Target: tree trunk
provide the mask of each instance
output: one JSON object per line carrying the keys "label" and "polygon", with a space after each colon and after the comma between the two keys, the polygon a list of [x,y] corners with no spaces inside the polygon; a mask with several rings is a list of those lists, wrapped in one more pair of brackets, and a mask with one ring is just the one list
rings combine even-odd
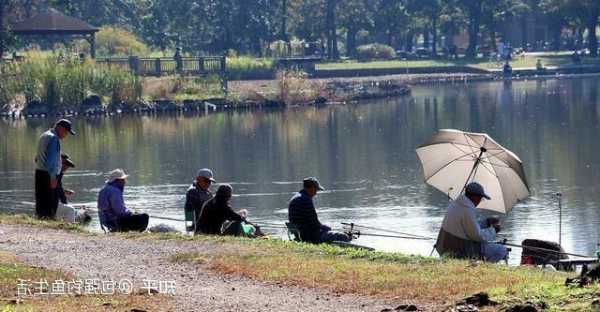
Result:
{"label": "tree trunk", "polygon": [[590,51],[590,55],[594,57],[598,55],[597,51],[598,49],[598,41],[596,33],[596,29],[598,25],[598,17],[600,13],[598,9],[591,11],[587,22],[588,36],[588,48]]}
{"label": "tree trunk", "polygon": [[331,29],[331,25],[333,12],[332,13],[333,4],[333,0],[327,0],[326,3],[326,21],[325,26],[326,24],[327,46],[327,55],[329,59],[333,59],[333,41]]}
{"label": "tree trunk", "polygon": [[479,33],[480,26],[481,10],[481,1],[475,1],[469,8],[469,25],[468,29],[469,35],[469,43],[468,47],[466,51],[466,58],[475,58],[477,54],[478,37]]}
{"label": "tree trunk", "polygon": [[337,41],[337,32],[336,19],[335,12],[337,3],[337,0],[329,0],[332,2],[331,15],[331,27],[332,45],[333,59],[339,59],[339,53]]}
{"label": "tree trunk", "polygon": [[436,11],[432,17],[432,25],[431,29],[432,33],[432,54],[434,58],[437,57],[437,47],[438,35],[437,24],[438,18],[437,13]]}
{"label": "tree trunk", "polygon": [[287,27],[287,0],[282,0],[282,5],[281,12],[282,16],[281,33],[280,35],[282,40],[287,42],[288,40]]}
{"label": "tree trunk", "polygon": [[496,52],[494,51],[497,51],[496,38],[496,33],[495,28],[491,28],[493,29],[490,29],[490,46],[492,54]]}
{"label": "tree trunk", "polygon": [[427,50],[429,49],[430,45],[430,40],[429,29],[426,27],[424,27],[423,34],[423,48]]}
{"label": "tree trunk", "polygon": [[561,45],[561,44],[562,24],[557,24],[556,26],[552,28],[553,40],[552,50],[555,51],[560,51]]}
{"label": "tree trunk", "polygon": [[4,54],[6,38],[7,34],[5,27],[4,19],[5,7],[5,2],[4,0],[0,0],[0,61],[1,63]]}
{"label": "tree trunk", "polygon": [[526,48],[528,43],[527,32],[527,16],[523,16],[525,17],[522,17],[520,23],[521,21],[521,46],[524,48]]}
{"label": "tree trunk", "polygon": [[413,48],[413,43],[414,35],[412,31],[409,31],[406,36],[405,50],[408,52],[412,52]]}
{"label": "tree trunk", "polygon": [[350,27],[347,29],[346,38],[346,45],[347,55],[348,57],[352,57],[356,55],[356,39],[357,31],[354,27]]}

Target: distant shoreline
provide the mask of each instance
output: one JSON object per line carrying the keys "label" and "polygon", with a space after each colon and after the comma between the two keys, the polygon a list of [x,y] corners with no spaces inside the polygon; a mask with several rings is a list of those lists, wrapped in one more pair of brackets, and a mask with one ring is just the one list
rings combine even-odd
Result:
{"label": "distant shoreline", "polygon": [[253,98],[234,100],[219,98],[177,101],[169,99],[149,101],[134,108],[117,108],[106,105],[102,109],[80,112],[70,109],[56,113],[28,113],[18,110],[0,112],[0,118],[10,120],[40,118],[50,118],[70,116],[94,116],[147,115],[181,113],[209,113],[219,111],[251,110],[269,108],[280,108],[300,106],[321,106],[333,104],[344,104],[364,100],[397,97],[409,95],[411,91],[411,86],[422,86],[426,85],[466,83],[490,81],[518,81],[536,79],[544,80],[555,79],[573,79],[600,76],[600,67],[599,72],[560,74],[553,70],[549,70],[543,74],[536,74],[534,70],[528,69],[519,69],[513,70],[513,77],[507,79],[502,77],[499,73],[447,73],[425,74],[405,74],[370,76],[318,78],[312,78],[308,80],[324,86],[332,91],[327,97],[319,96],[301,105],[288,105],[282,101],[266,99],[277,87],[278,80],[235,80],[229,82],[231,92],[244,93],[252,93]]}

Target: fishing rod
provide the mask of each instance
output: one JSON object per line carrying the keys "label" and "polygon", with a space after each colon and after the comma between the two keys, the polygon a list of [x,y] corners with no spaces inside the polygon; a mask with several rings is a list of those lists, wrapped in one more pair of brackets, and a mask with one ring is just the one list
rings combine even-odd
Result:
{"label": "fishing rod", "polygon": [[385,232],[393,234],[397,234],[403,236],[409,236],[413,237],[417,239],[430,240],[436,240],[436,238],[429,237],[420,235],[417,235],[409,233],[397,231],[387,229],[372,227],[351,223],[342,222],[341,224],[345,226],[350,226],[351,228],[355,227],[372,230],[377,231]]}
{"label": "fishing rod", "polygon": [[389,235],[384,234],[368,233],[364,233],[359,231],[357,232],[352,232],[352,234],[355,234],[359,236],[370,236],[381,237],[392,238],[405,239],[424,240],[431,240],[428,238],[424,238],[407,236]]}

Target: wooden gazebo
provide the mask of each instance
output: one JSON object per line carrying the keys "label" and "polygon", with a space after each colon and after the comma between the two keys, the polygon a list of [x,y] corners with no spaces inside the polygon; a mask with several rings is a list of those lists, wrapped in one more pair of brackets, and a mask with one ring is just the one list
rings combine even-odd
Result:
{"label": "wooden gazebo", "polygon": [[54,9],[50,8],[29,18],[12,24],[10,28],[12,33],[21,36],[32,36],[36,35],[43,36],[57,35],[62,36],[80,36],[86,39],[90,44],[90,53],[92,58],[95,58],[95,34],[99,29],[91,25],[86,22],[74,17],[68,16]]}

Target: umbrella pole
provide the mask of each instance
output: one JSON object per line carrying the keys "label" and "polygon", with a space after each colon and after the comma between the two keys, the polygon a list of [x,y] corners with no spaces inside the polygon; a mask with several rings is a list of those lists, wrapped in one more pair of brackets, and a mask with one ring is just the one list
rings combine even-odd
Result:
{"label": "umbrella pole", "polygon": [[477,170],[478,167],[481,161],[483,154],[488,151],[487,150],[485,147],[481,147],[480,149],[480,153],[473,166],[473,167],[461,192],[462,193],[465,191],[466,187],[471,179],[471,177],[475,177]]}

